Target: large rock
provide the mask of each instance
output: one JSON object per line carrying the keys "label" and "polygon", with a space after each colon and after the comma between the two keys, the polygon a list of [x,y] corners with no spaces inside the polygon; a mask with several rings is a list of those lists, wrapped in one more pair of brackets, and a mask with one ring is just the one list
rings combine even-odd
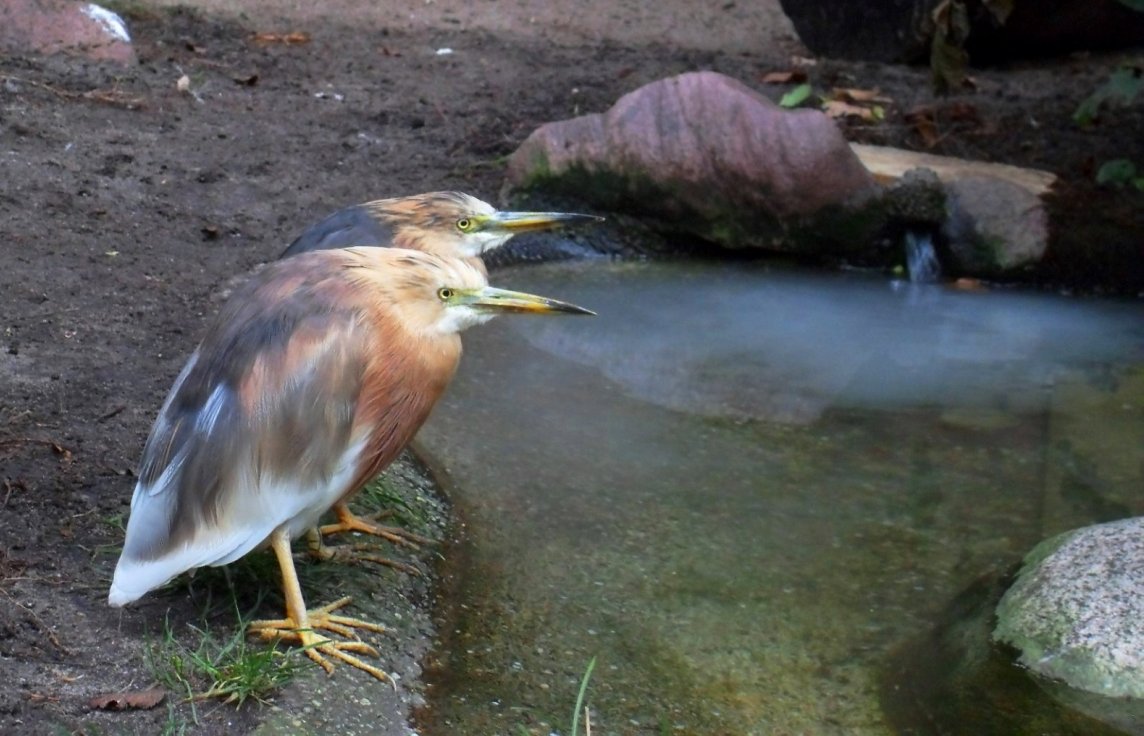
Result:
{"label": "large rock", "polygon": [[876,203],[880,189],[829,118],[816,110],[785,110],[738,81],[713,72],[697,72],[651,83],[621,98],[608,112],[548,124],[535,131],[509,159],[505,194],[540,188],[561,195],[573,195],[601,209],[646,213],[674,227],[728,247],[754,247],[793,251],[840,252],[866,243],[881,222],[882,210]]}
{"label": "large rock", "polygon": [[998,605],[994,637],[1020,650],[1022,663],[1039,674],[1064,681],[1073,687],[1106,696],[1144,698],[1144,516],[1074,530],[1043,542],[1030,553],[1017,580]]}
{"label": "large rock", "polygon": [[126,63],[134,61],[135,55],[125,22],[116,14],[98,5],[70,0],[3,0],[0,4],[0,51],[9,54],[38,54],[72,53],[98,60],[108,60]]}

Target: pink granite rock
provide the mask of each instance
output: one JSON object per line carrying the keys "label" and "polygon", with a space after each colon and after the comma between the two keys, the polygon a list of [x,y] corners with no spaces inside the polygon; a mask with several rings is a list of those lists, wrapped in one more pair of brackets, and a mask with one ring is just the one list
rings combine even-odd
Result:
{"label": "pink granite rock", "polygon": [[72,53],[98,60],[107,60],[129,63],[136,59],[125,22],[118,15],[98,5],[72,0],[3,0],[0,4],[0,51],[10,54],[38,54]]}
{"label": "pink granite rock", "polygon": [[880,190],[832,121],[817,110],[785,110],[738,81],[714,72],[695,72],[651,83],[619,99],[609,111],[545,125],[534,132],[509,159],[505,192],[542,188],[570,193],[601,208],[644,211],[722,245],[802,250],[793,244],[799,234],[849,240],[868,227],[871,217],[858,215]]}

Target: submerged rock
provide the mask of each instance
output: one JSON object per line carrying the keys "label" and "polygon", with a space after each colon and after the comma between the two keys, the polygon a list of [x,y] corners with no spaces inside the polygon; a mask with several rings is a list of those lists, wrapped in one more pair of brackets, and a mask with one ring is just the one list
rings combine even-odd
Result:
{"label": "submerged rock", "polygon": [[601,209],[639,211],[675,228],[730,248],[756,247],[782,251],[839,254],[866,243],[882,221],[878,186],[830,119],[817,110],[785,110],[738,81],[713,72],[696,72],[654,82],[622,97],[609,111],[545,125],[534,132],[509,159],[505,194],[538,189],[573,195]]}
{"label": "submerged rock", "polygon": [[882,678],[880,698],[883,710],[895,734],[1051,734],[1055,736],[1144,736],[1144,701],[1109,697],[1088,693],[1030,674],[1028,670],[1014,666],[1010,650],[991,641],[990,633],[995,607],[1010,577],[993,572],[982,575],[938,612],[932,630],[902,641],[888,653]]}
{"label": "submerged rock", "polygon": [[1020,575],[998,606],[994,638],[1017,648],[1021,653],[1020,661],[1036,673],[1063,681],[1073,687],[1106,696],[1144,698],[1144,516],[1074,530],[1042,542],[1027,557]]}
{"label": "submerged rock", "polygon": [[119,15],[99,5],[71,0],[9,0],[0,4],[0,51],[13,54],[40,54],[71,53],[99,60],[107,60],[128,63],[134,61],[135,55],[126,24]]}

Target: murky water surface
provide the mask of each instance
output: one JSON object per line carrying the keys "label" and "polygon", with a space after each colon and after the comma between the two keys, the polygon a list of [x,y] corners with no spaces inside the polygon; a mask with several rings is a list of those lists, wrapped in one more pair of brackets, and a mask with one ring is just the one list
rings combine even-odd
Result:
{"label": "murky water surface", "polygon": [[[456,616],[442,678],[429,703],[440,734],[568,734],[578,684],[591,657],[598,660],[588,692],[593,734],[958,733],[957,715],[926,704],[927,697],[950,701],[943,684],[921,685],[963,666],[926,653],[935,626],[959,626],[966,591],[996,580],[1041,538],[1086,523],[1144,513],[1144,305],[1000,291],[970,293],[861,275],[808,273],[743,265],[590,263],[497,271],[496,283],[568,299],[599,311],[598,318],[505,318],[467,333],[461,372],[419,440],[468,522],[469,542],[451,553],[461,583],[450,605]],[[975,710],[1013,710],[1001,684],[1000,703],[973,702]],[[1065,730],[1071,716],[1037,705]]]}

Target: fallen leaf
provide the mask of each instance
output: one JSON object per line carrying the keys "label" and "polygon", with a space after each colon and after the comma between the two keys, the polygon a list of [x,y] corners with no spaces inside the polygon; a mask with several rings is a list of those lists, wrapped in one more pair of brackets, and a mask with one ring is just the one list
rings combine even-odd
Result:
{"label": "fallen leaf", "polygon": [[941,138],[935,119],[936,115],[934,108],[916,108],[905,115],[905,120],[913,126],[926,148],[932,148],[937,145]]}
{"label": "fallen leaf", "polygon": [[1015,0],[983,0],[982,4],[993,16],[999,25],[1005,24],[1014,7]]}
{"label": "fallen leaf", "polygon": [[981,125],[981,120],[976,107],[969,103],[957,101],[950,104],[945,108],[951,120],[957,122],[967,122]]}
{"label": "fallen leaf", "polygon": [[868,122],[875,122],[881,119],[885,115],[880,115],[877,108],[874,109],[854,104],[841,100],[826,100],[823,104],[823,110],[830,118],[840,118],[855,117]]}
{"label": "fallen leaf", "polygon": [[125,710],[144,710],[153,708],[161,703],[166,695],[166,690],[158,686],[146,690],[126,691],[101,694],[94,697],[87,703],[90,709],[118,711]]}
{"label": "fallen leaf", "polygon": [[255,86],[259,80],[259,75],[255,73],[248,76],[242,77],[234,77],[233,81],[237,84],[245,86]]}
{"label": "fallen leaf", "polygon": [[252,36],[252,40],[256,43],[264,45],[275,44],[279,43],[287,45],[293,45],[309,43],[310,39],[309,33],[301,32],[292,32],[287,34],[271,33],[256,33]]}
{"label": "fallen leaf", "polygon": [[963,277],[953,281],[953,288],[960,290],[974,292],[982,292],[988,290],[984,283],[977,279]]}
{"label": "fallen leaf", "polygon": [[872,90],[853,88],[834,88],[831,93],[832,98],[855,103],[867,103],[890,104],[893,100],[883,95],[878,88]]}
{"label": "fallen leaf", "polygon": [[760,81],[765,84],[797,84],[807,81],[807,72],[796,69],[787,71],[773,71],[761,75]]}
{"label": "fallen leaf", "polygon": [[934,148],[940,141],[941,137],[936,126],[932,120],[919,120],[914,125],[916,131],[922,139],[923,146],[927,148]]}

